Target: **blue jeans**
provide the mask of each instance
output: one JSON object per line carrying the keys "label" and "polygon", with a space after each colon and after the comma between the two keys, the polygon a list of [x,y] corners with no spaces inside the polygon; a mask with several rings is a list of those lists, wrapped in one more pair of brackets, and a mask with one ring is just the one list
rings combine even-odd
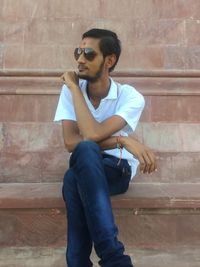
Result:
{"label": "blue jeans", "polygon": [[130,167],[125,159],[121,161],[117,166],[119,159],[105,154],[102,154],[99,147],[95,142],[89,141],[83,141],[78,144],[70,158],[70,167],[67,171],[64,177],[63,190],[63,196],[66,206],[68,220],[67,251],[66,256],[68,267],[89,267],[93,265],[90,259],[91,250],[93,244],[97,255],[100,259],[99,264],[103,267],[133,267],[130,257],[124,254],[124,246],[117,238],[118,230],[115,224],[111,206],[110,195],[116,195],[127,191],[131,175]]}

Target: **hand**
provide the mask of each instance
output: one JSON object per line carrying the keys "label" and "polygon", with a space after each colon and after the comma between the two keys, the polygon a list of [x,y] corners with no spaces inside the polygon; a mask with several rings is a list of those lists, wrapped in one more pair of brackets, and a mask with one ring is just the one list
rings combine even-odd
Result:
{"label": "hand", "polygon": [[156,158],[153,152],[148,147],[141,143],[137,140],[130,137],[121,137],[122,143],[123,146],[132,154],[139,160],[140,164],[140,171],[143,173],[149,173],[149,174],[157,170],[156,159]]}
{"label": "hand", "polygon": [[62,81],[70,88],[68,89],[72,89],[74,85],[75,86],[79,86],[79,79],[76,73],[77,72],[71,71],[67,72],[65,72],[61,77]]}

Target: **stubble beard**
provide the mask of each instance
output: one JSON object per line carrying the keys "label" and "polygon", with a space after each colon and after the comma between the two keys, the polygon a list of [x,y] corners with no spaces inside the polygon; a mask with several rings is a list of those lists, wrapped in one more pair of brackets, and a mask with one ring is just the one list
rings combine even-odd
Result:
{"label": "stubble beard", "polygon": [[89,82],[93,83],[99,80],[102,75],[103,71],[104,63],[104,61],[103,61],[100,66],[99,69],[94,76],[85,75],[80,73],[78,73],[78,77],[81,79],[87,80]]}

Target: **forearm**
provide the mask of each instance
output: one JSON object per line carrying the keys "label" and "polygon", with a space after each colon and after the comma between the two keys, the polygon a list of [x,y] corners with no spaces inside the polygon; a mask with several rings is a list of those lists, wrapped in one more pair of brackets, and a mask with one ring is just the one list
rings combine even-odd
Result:
{"label": "forearm", "polygon": [[[106,150],[113,149],[117,147],[117,137],[115,136],[111,136],[113,137],[110,137],[102,141],[96,143],[99,145],[99,146],[101,150]],[[78,144],[82,141],[83,141],[83,137],[80,135],[75,135],[77,136],[73,136],[75,137],[71,139],[70,140],[69,142],[65,142],[65,145],[67,149],[69,152],[73,152],[73,151]]]}
{"label": "forearm", "polygon": [[100,125],[93,117],[87,105],[79,87],[78,86],[74,86],[71,91],[73,96],[73,100],[74,108],[76,115],[78,127],[84,140],[88,140],[94,139],[94,141],[96,140],[95,136],[100,130]]}
{"label": "forearm", "polygon": [[64,142],[65,146],[69,153],[73,152],[76,146],[82,141],[83,141],[83,139],[81,135],[77,135],[75,136],[69,140],[64,139]]}
{"label": "forearm", "polygon": [[146,146],[138,141],[136,138],[130,137],[126,137],[122,136],[121,138],[120,136],[119,142],[122,146],[138,159],[140,163],[140,168],[141,172],[148,173],[150,173],[156,170],[157,167],[156,162],[156,158],[154,154],[151,150],[151,149]]}
{"label": "forearm", "polygon": [[112,136],[102,141],[98,142],[99,147],[100,145],[101,150],[106,150],[113,149],[117,147],[117,138],[116,136]]}

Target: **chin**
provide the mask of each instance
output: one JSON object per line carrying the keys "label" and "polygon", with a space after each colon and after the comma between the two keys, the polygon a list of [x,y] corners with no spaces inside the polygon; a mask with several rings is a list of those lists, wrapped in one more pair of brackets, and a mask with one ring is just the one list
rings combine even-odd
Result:
{"label": "chin", "polygon": [[86,81],[93,82],[97,80],[96,77],[93,77],[85,74],[79,73],[78,72],[78,77],[81,79],[88,80]]}
{"label": "chin", "polygon": [[91,78],[87,75],[79,72],[78,72],[78,76],[80,79],[84,79],[87,80]]}
{"label": "chin", "polygon": [[89,82],[93,83],[99,80],[101,76],[102,75],[97,75],[93,76],[85,75],[81,73],[78,73],[78,77],[81,79],[87,80]]}

